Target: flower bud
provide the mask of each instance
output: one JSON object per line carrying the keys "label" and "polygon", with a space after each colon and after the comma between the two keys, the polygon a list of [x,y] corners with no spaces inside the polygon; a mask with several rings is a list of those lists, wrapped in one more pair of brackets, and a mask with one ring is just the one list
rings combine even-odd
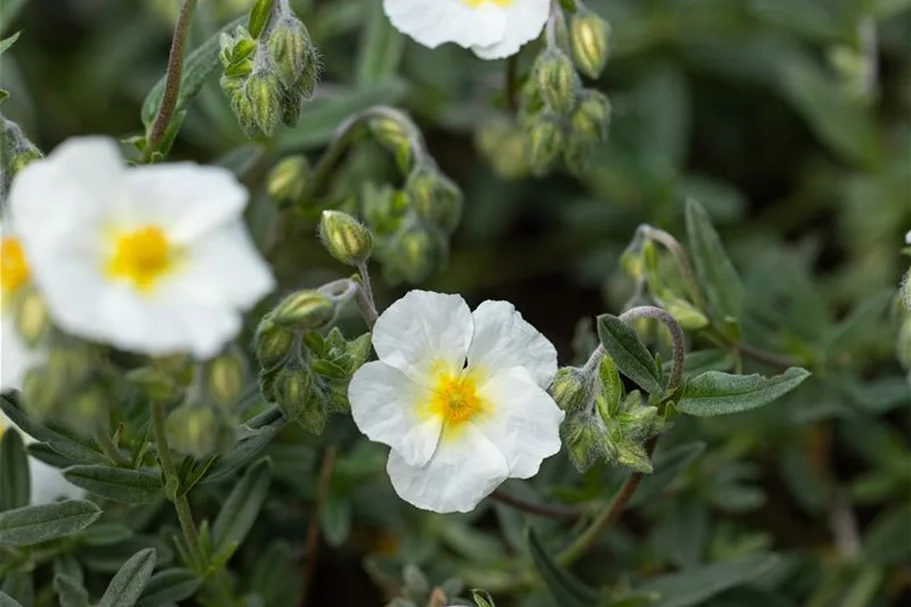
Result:
{"label": "flower bud", "polygon": [[278,399],[278,395],[276,385],[277,380],[283,368],[279,367],[271,370],[260,370],[258,377],[258,381],[261,393],[264,399],[268,403],[275,403]]}
{"label": "flower bud", "polygon": [[246,98],[252,109],[252,114],[256,124],[267,137],[271,137],[274,133],[280,120],[282,91],[279,79],[275,74],[265,70],[260,70],[252,73],[247,80],[245,87]]}
{"label": "flower bud", "polygon": [[171,402],[177,399],[180,394],[179,386],[165,373],[153,367],[142,367],[130,371],[126,373],[126,379],[133,384],[137,386],[148,399],[161,402]]}
{"label": "flower bud", "polygon": [[697,330],[707,326],[709,322],[706,316],[698,309],[687,301],[680,298],[673,298],[665,303],[664,307],[677,321],[684,330]]}
{"label": "flower bud", "polygon": [[563,367],[558,370],[550,387],[550,392],[559,408],[570,413],[579,409],[585,401],[587,393],[586,386],[586,379],[581,369],[574,367]]}
{"label": "flower bud", "polygon": [[247,97],[243,79],[237,78],[230,78],[223,76],[220,81],[222,89],[230,101],[231,108],[234,113],[240,127],[244,134],[248,137],[253,138],[260,132],[256,119],[253,106]]}
{"label": "flower bud", "polygon": [[301,199],[307,186],[312,171],[308,159],[303,155],[292,155],[281,160],[271,171],[267,180],[267,190],[270,196],[279,203],[280,207],[286,207]]}
{"label": "flower bud", "polygon": [[413,127],[410,123],[410,119],[404,114],[396,111],[382,114],[370,119],[367,124],[371,134],[377,142],[394,154],[401,171],[407,171],[411,163],[412,154],[410,132]]}
{"label": "flower bud", "polygon": [[591,162],[594,150],[594,142],[589,140],[580,138],[573,133],[564,146],[563,155],[563,163],[567,170],[573,175],[579,177],[583,176],[588,172]]}
{"label": "flower bud", "polygon": [[233,447],[236,439],[235,429],[221,411],[214,407],[191,405],[183,405],[171,412],[166,421],[166,432],[170,447],[178,452],[198,458],[202,458],[225,453]]}
{"label": "flower bud", "polygon": [[607,97],[598,91],[587,89],[582,92],[579,100],[570,117],[570,123],[574,135],[585,141],[601,141],[606,138],[611,114],[611,108]]}
{"label": "flower bud", "polygon": [[15,326],[18,333],[28,346],[33,347],[37,346],[47,334],[51,325],[48,315],[46,304],[36,289],[28,288],[17,299],[15,306]]}
{"label": "flower bud", "polygon": [[276,377],[274,389],[277,403],[282,412],[290,419],[296,419],[304,411],[311,396],[311,388],[313,384],[313,374],[308,367],[295,363],[287,366],[280,371]]}
{"label": "flower bud", "polygon": [[569,26],[569,38],[576,64],[582,72],[591,78],[597,78],[605,66],[609,53],[609,42],[610,28],[608,23],[594,12],[586,8],[581,8],[571,18]]}
{"label": "flower bud", "polygon": [[328,397],[323,392],[315,383],[311,388],[309,397],[303,409],[298,415],[296,419],[304,428],[316,435],[320,435],[324,429],[328,415],[327,404]]}
{"label": "flower bud", "polygon": [[417,166],[410,174],[405,184],[405,188],[412,206],[422,220],[438,227],[446,233],[450,233],[458,224],[462,208],[462,196],[460,191],[454,183],[443,175],[434,167],[425,164]]}
{"label": "flower bud", "polygon": [[289,14],[279,19],[267,35],[266,43],[271,57],[275,64],[279,78],[284,86],[290,89],[299,85],[299,80],[309,66],[312,71],[317,61],[316,52],[306,27],[299,19]]}
{"label": "flower bud", "polygon": [[516,180],[525,177],[530,172],[524,149],[524,136],[522,130],[513,122],[506,120],[501,120],[486,125],[478,130],[475,135],[475,144],[483,157],[489,162],[500,177],[507,180]]}
{"label": "flower bud", "polygon": [[224,406],[232,405],[241,393],[244,387],[246,375],[246,362],[239,352],[233,351],[221,355],[209,362],[207,370],[207,383],[210,395],[220,404]]}
{"label": "flower bud", "polygon": [[277,367],[285,361],[291,352],[294,341],[294,334],[292,330],[272,323],[271,314],[261,320],[254,337],[254,348],[260,367],[264,370],[268,371]]}
{"label": "flower bud", "polygon": [[253,63],[253,56],[256,50],[256,43],[248,31],[241,26],[237,26],[234,36],[223,32],[219,38],[220,48],[219,58],[222,64],[225,76],[232,77],[246,76],[252,71]]}
{"label": "flower bud", "polygon": [[324,210],[321,215],[319,230],[320,239],[325,247],[335,259],[347,265],[356,266],[367,261],[373,251],[373,238],[369,229],[347,213],[336,211]]}
{"label": "flower bud", "polygon": [[547,48],[537,58],[532,69],[532,77],[542,97],[550,108],[559,115],[567,113],[575,106],[577,92],[580,87],[579,77],[576,72],[571,59],[564,53],[556,48]]}
{"label": "flower bud", "polygon": [[551,166],[563,149],[565,142],[565,138],[562,125],[557,117],[550,114],[544,114],[531,122],[526,132],[526,152],[532,172],[537,175],[543,175]]}
{"label": "flower bud", "polygon": [[596,405],[602,420],[606,422],[615,415],[620,405],[624,388],[614,360],[608,355],[604,354],[599,362],[597,370],[597,388]]}
{"label": "flower bud", "polygon": [[300,330],[319,328],[329,323],[334,317],[336,306],[332,299],[326,295],[315,290],[301,290],[287,297],[279,304],[271,314],[272,319],[275,324],[284,327]]}
{"label": "flower bud", "polygon": [[580,473],[584,472],[599,458],[603,455],[603,442],[604,426],[597,417],[581,414],[566,426],[564,433],[564,443],[571,461]]}
{"label": "flower bud", "polygon": [[435,270],[441,265],[445,256],[445,243],[429,231],[419,227],[415,227],[396,235],[384,250],[384,271],[388,282],[394,284],[403,280],[413,284],[423,281]]}

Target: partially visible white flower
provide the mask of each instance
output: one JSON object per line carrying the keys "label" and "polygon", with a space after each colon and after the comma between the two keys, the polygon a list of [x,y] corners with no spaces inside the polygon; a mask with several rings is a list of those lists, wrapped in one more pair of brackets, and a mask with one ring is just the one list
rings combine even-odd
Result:
{"label": "partially visible white flower", "polygon": [[507,478],[530,478],[538,472],[542,460],[560,451],[559,426],[565,416],[545,390],[558,368],[555,347],[505,301],[485,301],[472,313],[461,296],[414,290],[390,306],[377,320],[371,340],[380,360],[366,364],[355,373],[348,390],[355,424],[371,439],[392,447],[386,469],[399,496],[418,507],[438,512],[470,511]]}
{"label": "partially visible white flower", "polygon": [[430,48],[434,48],[446,42],[453,42],[465,48],[469,48],[482,59],[500,59],[515,54],[521,46],[537,37],[543,29],[549,14],[550,0],[383,0],[384,10],[395,28],[411,37],[419,43]]}
{"label": "partially visible white flower", "polygon": [[270,270],[257,251],[243,224],[242,214],[249,196],[229,170],[186,163],[165,164],[127,168],[113,139],[95,137],[71,139],[45,158],[29,164],[14,180],[9,197],[13,218],[32,265],[33,276],[57,325],[69,333],[122,348],[157,355],[186,350],[200,358],[212,357],[241,330],[242,314],[275,286]]}
{"label": "partially visible white flower", "polygon": [[15,320],[12,308],[15,298],[30,280],[31,272],[22,244],[8,221],[0,220],[0,393],[12,389],[21,389],[24,378],[29,369],[40,362],[43,357],[43,352],[29,347],[22,339],[15,325]]}
{"label": "partially visible white flower", "polygon": [[910,230],[906,233],[905,238],[905,242],[907,245],[911,245],[911,230]]}
{"label": "partially visible white flower", "polygon": [[[73,485],[65,479],[61,471],[39,460],[33,456],[28,456],[30,480],[30,505],[36,505],[50,503],[62,498],[78,499],[85,496],[85,491]],[[19,432],[25,444],[30,444],[36,442],[33,438],[21,431],[4,413],[0,410],[0,438],[6,432]]]}

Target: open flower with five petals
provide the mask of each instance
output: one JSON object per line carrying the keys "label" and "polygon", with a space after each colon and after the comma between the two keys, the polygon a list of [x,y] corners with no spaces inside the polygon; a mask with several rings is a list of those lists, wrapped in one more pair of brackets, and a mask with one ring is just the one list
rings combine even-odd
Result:
{"label": "open flower with five petals", "polygon": [[543,460],[560,450],[559,426],[565,416],[545,390],[558,369],[555,347],[507,302],[486,300],[473,313],[460,296],[414,290],[385,310],[375,325],[372,340],[379,360],[365,364],[353,377],[348,390],[355,424],[371,439],[392,447],[386,469],[399,496],[418,507],[438,512],[470,511],[507,478],[528,478],[536,475]]}

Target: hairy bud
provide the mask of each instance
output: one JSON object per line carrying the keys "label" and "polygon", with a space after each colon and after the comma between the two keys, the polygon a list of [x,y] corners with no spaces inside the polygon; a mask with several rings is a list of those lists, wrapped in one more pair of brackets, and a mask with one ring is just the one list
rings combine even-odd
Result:
{"label": "hairy bud", "polygon": [[581,369],[574,367],[563,367],[558,370],[551,384],[550,392],[558,406],[564,411],[573,412],[580,408],[586,400],[586,379]]}
{"label": "hairy bud", "polygon": [[292,16],[285,16],[278,20],[269,33],[266,42],[270,55],[276,66],[279,77],[283,85],[289,89],[295,87],[300,88],[299,80],[307,68],[316,73],[315,65],[317,61],[315,50],[306,27],[300,20]]}
{"label": "hairy bud", "polygon": [[410,165],[412,156],[410,132],[414,127],[410,124],[410,120],[405,114],[397,112],[390,112],[371,118],[367,124],[369,130],[374,139],[394,155],[401,170],[406,171]]}
{"label": "hairy bud", "polygon": [[303,155],[292,155],[281,160],[271,171],[267,180],[267,190],[270,196],[279,203],[281,207],[286,207],[301,199],[307,186],[312,171],[308,159]]}
{"label": "hairy bud", "polygon": [[566,114],[575,106],[577,93],[580,87],[580,82],[571,59],[564,53],[556,48],[547,48],[537,58],[532,69],[532,77],[542,98],[551,109],[558,114]]}
{"label": "hairy bud", "polygon": [[601,141],[606,138],[611,114],[611,108],[607,97],[598,91],[587,89],[580,94],[579,101],[570,116],[570,124],[574,135],[586,141]]}
{"label": "hairy bud", "polygon": [[333,319],[336,308],[335,302],[327,295],[315,290],[301,290],[283,299],[271,314],[271,318],[276,325],[293,329],[302,330],[318,328],[326,325]]}
{"label": "hairy bud", "polygon": [[289,419],[296,419],[305,408],[310,398],[311,388],[313,384],[313,374],[309,368],[296,362],[288,365],[280,371],[275,378],[274,391],[277,403],[280,408]]}
{"label": "hairy bud", "polygon": [[335,259],[347,265],[356,266],[365,262],[373,252],[373,238],[369,229],[350,215],[344,212],[327,210],[322,212],[319,229],[320,238],[326,248]]}
{"label": "hairy bud", "polygon": [[264,70],[254,72],[250,75],[245,86],[246,97],[252,109],[254,120],[262,132],[268,137],[273,135],[280,121],[282,91],[278,77],[272,73]]}
{"label": "hairy bud", "polygon": [[207,370],[207,383],[210,395],[221,405],[228,406],[234,403],[243,390],[247,371],[246,361],[239,352],[233,351],[221,355],[209,362]]}
{"label": "hairy bud", "polygon": [[579,472],[584,472],[604,454],[603,444],[604,426],[599,417],[581,413],[565,425],[563,431],[563,441],[566,446],[568,455],[573,464]]}
{"label": "hairy bud", "polygon": [[554,115],[546,113],[529,122],[526,132],[526,151],[530,167],[535,175],[541,175],[545,173],[563,150],[566,140],[560,120]]}
{"label": "hairy bud", "polygon": [[475,144],[482,155],[491,165],[499,176],[507,180],[518,180],[528,175],[529,168],[524,148],[524,135],[522,129],[509,120],[501,120],[485,125],[475,133]]}
{"label": "hairy bud", "polygon": [[427,164],[416,166],[409,176],[405,185],[405,190],[413,207],[420,218],[427,223],[437,226],[447,234],[456,228],[461,215],[462,205],[462,195],[457,186],[434,167]]}
{"label": "hairy bud", "polygon": [[582,8],[574,14],[570,21],[569,28],[570,43],[576,64],[583,73],[592,78],[598,78],[607,61],[609,53],[609,40],[610,28],[608,23],[594,12],[586,8]]}
{"label": "hairy bud", "polygon": [[254,348],[260,367],[267,371],[274,369],[283,363],[289,355],[294,342],[294,332],[286,327],[278,326],[271,321],[271,314],[261,320],[254,337]]}
{"label": "hairy bud", "polygon": [[424,280],[436,269],[441,265],[445,252],[444,242],[427,230],[416,226],[395,236],[384,250],[384,270],[388,282],[394,284],[403,280],[411,284],[419,283]]}

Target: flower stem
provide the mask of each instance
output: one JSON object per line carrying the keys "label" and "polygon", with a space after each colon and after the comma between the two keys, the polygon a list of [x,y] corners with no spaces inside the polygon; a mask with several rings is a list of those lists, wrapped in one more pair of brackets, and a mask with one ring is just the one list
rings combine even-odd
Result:
{"label": "flower stem", "polygon": [[659,320],[665,324],[669,330],[672,342],[672,370],[666,388],[666,393],[673,393],[681,384],[683,377],[685,350],[685,340],[682,328],[673,316],[665,310],[654,306],[637,306],[621,314],[619,318],[625,322],[641,318],[647,318]]}
{"label": "flower stem", "polygon": [[554,506],[529,502],[502,491],[501,489],[496,489],[491,493],[489,497],[513,508],[531,514],[550,518],[570,521],[578,519],[585,514],[586,508],[562,506]]}
{"label": "flower stem", "polygon": [[322,461],[317,488],[317,493],[307,530],[305,552],[304,581],[304,591],[299,607],[306,607],[308,598],[311,593],[311,589],[319,548],[319,534],[322,511],[328,496],[336,455],[336,447],[332,444],[327,449]]}
{"label": "flower stem", "polygon": [[187,39],[189,33],[192,16],[197,0],[184,0],[178,17],[173,36],[169,56],[163,96],[153,122],[150,127],[142,157],[142,162],[147,164],[161,143],[167,131],[176,108],[179,92]]}
{"label": "flower stem", "polygon": [[376,308],[375,301],[368,269],[366,262],[362,262],[357,265],[360,276],[360,281],[356,295],[356,299],[362,314],[370,329],[372,330],[378,318],[378,313]]}
{"label": "flower stem", "polygon": [[100,431],[96,433],[96,440],[102,450],[111,462],[120,467],[131,467],[131,462],[123,454],[108,434],[104,431]]}

